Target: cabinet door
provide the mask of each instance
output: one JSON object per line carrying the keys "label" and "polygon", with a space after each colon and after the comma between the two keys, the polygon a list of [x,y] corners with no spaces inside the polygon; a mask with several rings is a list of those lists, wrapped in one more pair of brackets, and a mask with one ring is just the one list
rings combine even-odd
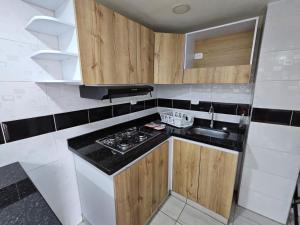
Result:
{"label": "cabinet door", "polygon": [[168,146],[169,146],[167,141],[166,143],[162,144],[158,149],[153,152],[153,190],[152,207],[152,211],[155,212],[164,200],[168,194]]}
{"label": "cabinet door", "polygon": [[199,174],[200,166],[200,153],[201,147],[197,145],[182,141],[174,140],[173,165],[173,191],[174,191],[192,200],[197,201],[198,183]]}
{"label": "cabinet door", "polygon": [[128,84],[130,81],[130,76],[135,76],[137,65],[137,57],[136,36],[138,24],[115,12],[106,7],[99,4],[94,0],[75,0],[75,4],[77,24],[79,44],[83,83],[87,85],[100,84]]}
{"label": "cabinet door", "polygon": [[155,34],[155,43],[154,66],[154,75],[155,83],[160,84],[182,84],[183,75],[184,53],[184,35],[180,34],[156,33]]}
{"label": "cabinet door", "polygon": [[114,177],[115,194],[116,212],[116,219],[117,225],[142,225],[139,222],[139,188],[139,164],[135,164],[118,175]]}
{"label": "cabinet door", "polygon": [[199,177],[198,200],[199,204],[221,215],[226,218],[229,218],[232,203],[234,188],[236,173],[238,157],[237,155],[216,150],[212,148],[202,147],[201,150],[200,176]]}
{"label": "cabinet door", "polygon": [[142,25],[138,25],[137,38],[137,70],[136,77],[132,78],[131,83],[144,84],[153,84],[154,82],[154,32],[148,28]]}
{"label": "cabinet door", "polygon": [[158,208],[166,197],[168,193],[168,142],[158,147],[151,153],[129,168],[114,177],[116,213],[117,221],[117,225],[143,225],[147,223],[153,214]]}

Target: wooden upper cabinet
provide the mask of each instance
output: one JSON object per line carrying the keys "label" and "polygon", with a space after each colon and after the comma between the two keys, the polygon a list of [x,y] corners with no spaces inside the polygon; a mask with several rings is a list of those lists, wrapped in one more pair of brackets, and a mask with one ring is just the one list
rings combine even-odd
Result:
{"label": "wooden upper cabinet", "polygon": [[185,39],[183,34],[158,33],[155,33],[155,41],[154,64],[154,82],[157,84],[182,84],[183,75],[184,53],[184,47]]}
{"label": "wooden upper cabinet", "polygon": [[252,18],[247,20],[246,20],[198,31],[186,34],[186,49],[185,68],[184,72],[183,83],[233,83],[249,83],[251,79],[251,74],[253,58],[256,54],[257,45],[256,44],[258,18]]}
{"label": "wooden upper cabinet", "polygon": [[98,3],[94,0],[75,0],[75,4],[77,23],[80,55],[83,83],[87,85],[102,84],[120,84],[153,83],[153,67],[154,35],[152,31]]}
{"label": "wooden upper cabinet", "polygon": [[146,84],[153,84],[154,82],[154,32],[150,29],[142,25],[139,25],[137,31],[137,70],[136,77],[134,77],[131,81],[131,83]]}

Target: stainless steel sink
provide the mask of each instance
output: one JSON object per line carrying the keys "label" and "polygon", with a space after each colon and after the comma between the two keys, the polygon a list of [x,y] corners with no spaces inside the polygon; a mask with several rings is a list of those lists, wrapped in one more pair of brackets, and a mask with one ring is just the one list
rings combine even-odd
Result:
{"label": "stainless steel sink", "polygon": [[200,135],[213,137],[217,138],[221,138],[223,139],[229,136],[229,132],[228,131],[216,129],[210,128],[194,127],[195,128],[191,128],[188,132],[188,134],[195,135]]}

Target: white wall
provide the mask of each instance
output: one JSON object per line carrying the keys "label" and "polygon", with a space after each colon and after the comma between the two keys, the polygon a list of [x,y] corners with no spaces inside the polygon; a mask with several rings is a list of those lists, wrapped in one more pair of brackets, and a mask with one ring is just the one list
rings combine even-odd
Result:
{"label": "white wall", "polygon": [[[243,174],[240,191],[239,204],[244,207],[285,224],[286,222],[300,167],[300,127],[295,127],[251,122],[250,126]],[[300,9],[300,0],[283,0],[269,5],[268,9],[259,62],[257,81],[255,86],[254,101],[253,107],[277,109],[296,110],[300,110]]]}
{"label": "white wall", "polygon": [[[45,69],[29,58],[37,50],[49,47],[57,47],[57,40],[45,36],[44,39],[48,40],[47,44],[24,29],[27,22],[35,15],[53,15],[52,12],[31,6],[21,0],[1,0],[0,13],[1,17],[0,24],[0,122],[34,117],[70,111],[110,105],[109,101],[98,101],[79,98],[79,91],[77,86],[70,86],[59,84],[38,84],[32,81],[52,78]],[[133,119],[156,112],[156,108],[145,111],[139,112],[81,126],[71,128],[22,140],[6,144],[0,146],[0,167],[16,161],[20,162],[58,217],[64,225],[77,225],[81,220],[81,212],[75,172],[73,158],[67,147],[67,139],[79,135]],[[131,98],[116,99],[113,103],[129,102]],[[144,96],[133,98],[139,100],[150,99]],[[57,65],[53,65],[47,69],[55,69]],[[156,98],[156,93],[152,96]]]}
{"label": "white wall", "polygon": [[[191,100],[191,104],[198,104],[199,101],[215,102],[228,103],[252,104],[253,93],[252,84],[238,85],[224,85],[226,84],[214,85],[206,84],[204,85],[156,85],[157,93],[158,98],[174,99],[187,100]],[[220,121],[224,121],[236,123],[240,123],[240,116],[215,113],[214,119]],[[210,114],[206,112],[188,111],[184,111],[198,118],[208,119],[212,118]],[[159,111],[165,110],[165,108],[159,107]]]}

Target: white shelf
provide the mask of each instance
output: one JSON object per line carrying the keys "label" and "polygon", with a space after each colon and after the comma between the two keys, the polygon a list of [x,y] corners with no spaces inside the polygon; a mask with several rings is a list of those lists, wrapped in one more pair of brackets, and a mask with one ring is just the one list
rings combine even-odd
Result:
{"label": "white shelf", "polygon": [[55,10],[65,2],[65,0],[22,0],[30,4],[47,9],[55,11],[53,10]]}
{"label": "white shelf", "polygon": [[58,61],[62,61],[70,59],[74,59],[77,58],[77,55],[72,53],[64,52],[53,50],[43,50],[39,51],[30,57],[33,59],[40,60],[49,60]]}
{"label": "white shelf", "polygon": [[41,33],[51,35],[58,36],[74,29],[74,25],[64,23],[53,17],[45,16],[34,16],[28,23],[25,28],[26,30]]}
{"label": "white shelf", "polygon": [[65,84],[74,85],[78,85],[82,84],[80,80],[45,80],[43,81],[36,81],[36,83],[49,84]]}

